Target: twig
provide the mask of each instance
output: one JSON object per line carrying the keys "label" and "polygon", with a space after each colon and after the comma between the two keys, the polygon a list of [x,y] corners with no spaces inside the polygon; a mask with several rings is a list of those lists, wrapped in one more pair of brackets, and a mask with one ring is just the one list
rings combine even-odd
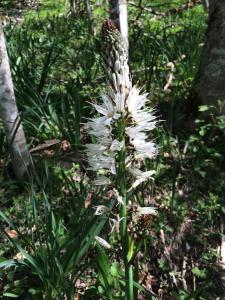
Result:
{"label": "twig", "polygon": [[173,257],[177,257],[181,249],[181,247],[182,243],[186,236],[186,235],[190,228],[192,224],[192,220],[188,219],[184,219],[184,220],[180,226],[175,237],[174,241],[172,243],[170,250],[170,252]]}
{"label": "twig", "polygon": [[143,10],[149,13],[156,14],[154,15],[161,16],[165,16],[165,13],[157,11],[155,11],[155,10],[151,8],[145,7],[141,4],[141,2],[138,3],[140,4],[137,4],[133,2],[129,2],[128,5],[132,5],[131,6],[139,8],[141,10]]}
{"label": "twig", "polygon": [[[193,272],[193,291],[196,291],[196,277]],[[191,259],[191,267],[193,270],[195,266],[192,256]]]}
{"label": "twig", "polygon": [[183,287],[186,292],[188,290],[187,285],[187,283],[185,277],[187,269],[187,257],[185,256],[183,260],[182,269],[181,275]]}
{"label": "twig", "polygon": [[173,62],[169,62],[167,65],[170,69],[170,74],[169,72],[167,82],[163,89],[163,91],[168,92],[169,90],[169,88],[172,82],[175,77],[174,76],[174,72],[175,66]]}
{"label": "twig", "polygon": [[53,140],[47,140],[43,143],[35,147],[30,150],[30,153],[41,151],[53,146],[60,143],[60,140],[56,139],[51,139]]}
{"label": "twig", "polygon": [[[186,10],[193,7],[197,4],[201,3],[200,1],[190,2],[188,0],[188,2],[177,8],[170,8],[168,11],[164,12],[158,11],[148,6],[147,7],[142,5],[140,1],[139,4],[137,4],[133,2],[129,2],[128,4],[134,7],[140,8],[139,9],[155,15],[161,17],[163,17],[175,14]],[[165,4],[161,4],[163,5],[157,5],[159,6],[157,7],[167,5]],[[170,4],[172,3],[168,3],[166,4]],[[158,6],[154,6],[154,8],[156,7]]]}
{"label": "twig", "polygon": [[220,258],[219,265],[220,266],[222,270],[221,271],[221,281],[224,287],[225,287],[225,244],[224,227],[224,222],[221,217],[221,223],[220,227],[221,237],[220,254],[221,260]]}

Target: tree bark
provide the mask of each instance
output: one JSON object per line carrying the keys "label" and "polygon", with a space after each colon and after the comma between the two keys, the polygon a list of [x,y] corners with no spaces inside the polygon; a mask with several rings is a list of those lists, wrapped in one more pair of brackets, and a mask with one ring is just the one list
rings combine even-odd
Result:
{"label": "tree bark", "polygon": [[93,35],[95,35],[95,29],[93,19],[93,17],[90,5],[89,0],[84,0],[84,2],[87,14],[90,24],[90,30]]}
{"label": "tree bark", "polygon": [[208,12],[209,6],[209,0],[202,0],[202,5],[203,3],[204,10]]}
{"label": "tree bark", "polygon": [[71,10],[72,15],[75,17],[77,14],[77,0],[70,0]]}
{"label": "tree bark", "polygon": [[26,145],[26,141],[22,125],[21,124],[16,102],[11,75],[8,56],[6,46],[2,25],[0,21],[0,117],[2,118],[5,132],[7,140],[9,145],[12,164],[13,170],[17,178],[21,180],[24,176],[26,172],[29,161],[29,153]]}
{"label": "tree bark", "polygon": [[201,62],[197,79],[194,87],[194,91],[200,101],[205,104],[210,105],[215,104],[216,100],[225,100],[225,33],[225,1],[217,0],[210,0],[208,10],[209,8],[208,30],[207,28],[206,41],[203,50]]}
{"label": "tree bark", "polygon": [[120,31],[123,38],[128,52],[129,45],[128,38],[128,20],[127,5],[127,1],[125,0],[109,0],[109,5],[110,19],[114,21],[117,27]]}
{"label": "tree bark", "polygon": [[221,218],[221,239],[220,254],[221,258],[219,262],[219,266],[221,267],[221,282],[224,288],[225,288],[225,236],[224,238],[225,230],[225,223],[224,219]]}

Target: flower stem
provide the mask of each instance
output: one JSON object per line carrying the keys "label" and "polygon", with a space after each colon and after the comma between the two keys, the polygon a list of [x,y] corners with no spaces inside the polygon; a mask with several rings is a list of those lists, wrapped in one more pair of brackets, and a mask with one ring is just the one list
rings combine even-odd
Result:
{"label": "flower stem", "polygon": [[127,229],[127,200],[126,177],[126,172],[125,159],[126,155],[125,138],[125,125],[124,116],[122,115],[118,123],[118,139],[123,145],[119,152],[118,159],[118,178],[119,192],[123,199],[123,203],[120,207],[120,220],[121,218],[120,227],[120,236],[122,244],[123,259],[125,268],[126,294],[126,300],[134,300],[133,279],[133,273],[132,266],[129,262],[129,235]]}

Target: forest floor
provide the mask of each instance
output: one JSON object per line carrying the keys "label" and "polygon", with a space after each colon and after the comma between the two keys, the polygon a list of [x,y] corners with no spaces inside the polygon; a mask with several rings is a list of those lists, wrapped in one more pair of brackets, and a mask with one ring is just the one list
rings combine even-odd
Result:
{"label": "forest floor", "polygon": [[[0,3],[0,12],[3,18],[16,96],[33,163],[30,175],[23,184],[14,178],[11,168],[9,153],[3,129],[0,123],[0,184],[0,224],[1,228],[0,245],[0,299],[15,297],[22,300],[57,299],[75,297],[74,292],[79,299],[107,299],[110,290],[120,299],[124,284],[118,236],[111,233],[111,228],[105,219],[97,219],[94,213],[94,206],[109,204],[114,191],[94,187],[87,172],[84,145],[89,141],[84,128],[87,119],[95,115],[90,103],[100,101],[100,95],[106,86],[100,53],[100,30],[102,23],[108,16],[105,1],[90,1],[97,34],[93,36],[84,6],[80,4],[77,18],[72,18],[64,1],[6,1]],[[143,231],[143,235],[134,237],[134,246],[140,249],[139,262],[139,299],[202,299],[223,299],[224,289],[221,281],[223,274],[220,264],[220,249],[223,236],[223,221],[225,210],[224,194],[225,180],[224,162],[225,119],[223,115],[214,115],[213,107],[202,105],[192,110],[188,101],[191,88],[197,73],[206,31],[206,14],[199,2],[178,0],[170,3],[156,0],[143,2],[144,9],[131,1],[129,8],[130,65],[133,81],[149,93],[149,105],[155,107],[161,123],[154,133],[159,152],[156,160],[145,160],[145,170],[156,170],[154,182],[143,183],[133,196],[135,204],[158,207],[158,216],[144,221],[133,231]],[[99,232],[113,247],[105,252],[94,242],[89,242]],[[113,212],[117,215],[117,207]],[[106,283],[105,276],[109,278]]]}

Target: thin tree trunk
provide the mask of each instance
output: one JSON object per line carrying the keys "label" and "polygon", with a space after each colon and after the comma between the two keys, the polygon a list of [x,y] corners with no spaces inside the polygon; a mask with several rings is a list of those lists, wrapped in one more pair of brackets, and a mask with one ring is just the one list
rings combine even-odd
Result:
{"label": "thin tree trunk", "polygon": [[209,0],[209,13],[208,28],[206,36],[206,40],[203,51],[200,66],[199,73],[194,89],[198,99],[203,103],[210,105],[214,105],[216,100],[225,100],[225,35],[225,28],[224,24],[225,20],[225,1],[217,0]]}
{"label": "thin tree trunk", "polygon": [[202,0],[202,3],[205,11],[208,11],[209,9],[209,0]]}
{"label": "thin tree trunk", "polygon": [[21,180],[24,176],[26,172],[27,167],[29,163],[29,153],[26,145],[26,141],[23,129],[20,120],[16,103],[9,63],[5,40],[4,36],[3,29],[1,22],[0,23],[0,116],[3,120],[4,128],[7,140],[9,145],[12,164],[13,169],[15,174],[17,178]]}
{"label": "thin tree trunk", "polygon": [[72,15],[75,17],[77,14],[77,0],[70,0],[71,10]]}
{"label": "thin tree trunk", "polygon": [[123,38],[125,42],[126,47],[128,52],[129,45],[128,38],[128,20],[127,5],[127,1],[125,0],[109,0],[109,5],[110,19],[112,19],[115,23],[117,27],[120,31]]}
{"label": "thin tree trunk", "polygon": [[225,230],[225,223],[224,218],[221,218],[221,239],[220,254],[221,258],[219,262],[219,266],[221,267],[221,272],[220,276],[221,278],[221,282],[224,288],[225,288],[225,236],[224,238]]}
{"label": "thin tree trunk", "polygon": [[90,5],[89,0],[84,0],[84,2],[87,13],[90,24],[90,30],[93,35],[95,35],[95,28],[94,26],[93,17]]}

